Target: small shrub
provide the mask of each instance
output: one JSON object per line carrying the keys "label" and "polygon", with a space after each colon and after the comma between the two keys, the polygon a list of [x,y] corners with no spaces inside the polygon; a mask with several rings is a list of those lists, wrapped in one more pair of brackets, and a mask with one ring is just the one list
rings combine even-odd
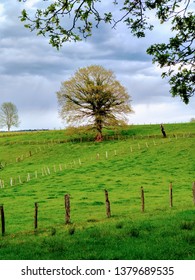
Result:
{"label": "small shrub", "polygon": [[54,236],[56,233],[56,229],[52,227],[51,230],[51,236]]}
{"label": "small shrub", "polygon": [[189,233],[184,236],[184,240],[190,245],[194,245],[195,243],[195,235],[190,233]]}
{"label": "small shrub", "polygon": [[100,201],[96,201],[91,204],[93,205],[95,206],[96,205],[104,205],[104,203]]}
{"label": "small shrub", "polygon": [[129,233],[130,236],[133,237],[138,238],[140,233],[138,229],[136,228],[132,228]]}
{"label": "small shrub", "polygon": [[76,228],[72,227],[71,228],[70,227],[68,231],[69,235],[73,235],[75,233],[75,229]]}
{"label": "small shrub", "polygon": [[88,219],[87,222],[93,222],[91,223],[98,222],[98,220],[96,219],[91,218],[93,219]]}
{"label": "small shrub", "polygon": [[119,229],[123,228],[123,223],[122,222],[119,222],[116,224],[116,228]]}
{"label": "small shrub", "polygon": [[194,226],[194,222],[188,221],[183,221],[180,226],[181,229],[184,230],[192,230]]}

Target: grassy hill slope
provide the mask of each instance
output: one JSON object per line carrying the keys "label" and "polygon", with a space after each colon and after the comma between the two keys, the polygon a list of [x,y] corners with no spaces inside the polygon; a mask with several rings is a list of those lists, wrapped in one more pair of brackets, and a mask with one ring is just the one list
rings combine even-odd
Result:
{"label": "grassy hill slope", "polygon": [[[192,184],[195,179],[195,152],[194,123],[168,125],[164,126],[169,138],[163,139],[158,125],[134,126],[123,128],[117,131],[112,129],[106,131],[108,141],[98,143],[83,141],[86,139],[91,140],[92,135],[81,130],[75,131],[72,137],[69,131],[52,131],[2,134],[0,138],[0,154],[3,167],[0,171],[0,202],[4,207],[6,223],[6,236],[0,237],[1,259],[193,259],[195,255],[195,227],[194,216],[195,212],[192,196]],[[71,208],[71,225],[65,225],[64,194],[70,194]],[[104,190],[108,190],[111,207],[111,218],[106,218]],[[34,202],[38,202],[38,230],[34,231]],[[144,189],[145,197],[145,212],[141,213],[141,185]],[[173,186],[173,208],[169,204],[169,191],[170,181]]]}

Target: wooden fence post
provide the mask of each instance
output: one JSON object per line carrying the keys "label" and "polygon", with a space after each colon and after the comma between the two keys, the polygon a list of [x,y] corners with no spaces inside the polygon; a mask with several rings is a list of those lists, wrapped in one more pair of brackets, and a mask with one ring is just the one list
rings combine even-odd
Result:
{"label": "wooden fence post", "polygon": [[170,202],[170,206],[172,209],[173,205],[173,192],[172,183],[171,181],[169,189]]}
{"label": "wooden fence post", "polygon": [[19,184],[22,184],[21,178],[19,174],[18,178],[19,180]]}
{"label": "wooden fence post", "polygon": [[195,180],[192,185],[193,198],[193,202],[195,206]]}
{"label": "wooden fence post", "polygon": [[141,211],[144,212],[145,206],[144,194],[144,190],[142,186],[141,189]]}
{"label": "wooden fence post", "polygon": [[1,219],[1,223],[2,237],[5,233],[5,218],[3,205],[1,205],[0,208]]}
{"label": "wooden fence post", "polygon": [[105,196],[106,210],[106,214],[109,219],[111,216],[110,202],[108,196],[108,192],[109,191],[105,190]]}
{"label": "wooden fence post", "polygon": [[70,222],[70,196],[71,195],[67,194],[64,196],[65,202],[65,213],[66,211],[65,218],[65,224],[69,224]]}
{"label": "wooden fence post", "polygon": [[36,201],[35,205],[35,209],[34,218],[34,229],[36,230],[38,227],[38,204]]}
{"label": "wooden fence post", "polygon": [[146,143],[146,147],[149,148],[147,141]]}

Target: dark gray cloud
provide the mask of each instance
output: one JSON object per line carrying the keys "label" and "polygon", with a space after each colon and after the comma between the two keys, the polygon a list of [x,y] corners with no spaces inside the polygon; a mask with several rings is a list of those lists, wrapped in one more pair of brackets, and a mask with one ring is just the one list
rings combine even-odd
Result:
{"label": "dark gray cloud", "polygon": [[[157,66],[152,64],[151,57],[146,54],[147,47],[152,43],[166,40],[168,33],[167,29],[160,26],[156,26],[156,30],[143,39],[137,39],[132,36],[129,31],[123,24],[119,24],[115,30],[109,25],[100,25],[98,29],[94,29],[93,36],[78,43],[67,43],[58,51],[48,44],[48,38],[38,37],[24,28],[18,17],[23,5],[16,0],[2,0],[0,6],[0,104],[6,101],[11,101],[17,106],[21,122],[20,129],[47,128],[54,128],[62,127],[61,121],[58,117],[58,108],[56,96],[56,92],[60,89],[61,82],[71,77],[78,68],[88,66],[92,64],[97,64],[111,70],[115,73],[117,78],[127,89],[132,98],[132,105],[135,112],[130,119],[130,123],[143,123],[160,122],[164,122],[187,121],[194,117],[195,99],[193,98],[188,106],[182,103],[179,98],[171,98],[167,81],[161,79],[161,71]],[[32,3],[36,4],[36,0],[26,2]],[[109,3],[103,3],[108,7]]]}

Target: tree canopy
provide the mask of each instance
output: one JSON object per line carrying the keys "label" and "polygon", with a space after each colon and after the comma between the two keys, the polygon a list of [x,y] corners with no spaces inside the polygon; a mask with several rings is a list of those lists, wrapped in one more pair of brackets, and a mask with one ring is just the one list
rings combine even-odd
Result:
{"label": "tree canopy", "polygon": [[[104,10],[106,5],[101,5],[102,0],[60,0],[48,1],[42,0],[40,6],[32,16],[24,9],[22,12],[21,21],[27,22],[24,25],[32,31],[37,29],[37,34],[45,36],[48,34],[52,45],[58,49],[67,41],[79,41],[86,37],[91,36],[94,28],[99,26],[101,22],[109,24],[114,28],[119,22],[123,22],[133,34],[139,38],[145,36],[147,30],[153,30],[153,26],[150,19],[154,16],[163,24],[169,21],[171,30],[173,31],[168,43],[154,44],[148,48],[147,53],[153,56],[153,62],[158,64],[162,68],[166,68],[161,77],[170,77],[169,81],[171,88],[170,93],[174,96],[180,96],[183,101],[187,104],[193,95],[195,90],[194,86],[195,78],[195,56],[194,47],[195,31],[194,1],[190,0],[128,0],[118,1],[114,0],[109,3],[110,11]],[[26,2],[29,0],[17,0],[20,2]]]}
{"label": "tree canopy", "polygon": [[13,103],[9,102],[5,102],[1,105],[0,110],[0,126],[1,128],[6,127],[9,132],[12,126],[17,127],[18,127],[20,122],[19,121],[18,112],[17,108]]}
{"label": "tree canopy", "polygon": [[79,69],[72,78],[62,83],[60,91],[57,94],[58,101],[60,108],[60,115],[67,123],[74,124],[91,124],[93,128],[95,128],[97,132],[96,140],[102,141],[102,129],[107,126],[114,125],[123,124],[126,122],[128,113],[133,112],[130,105],[130,97],[124,87],[116,79],[112,71],[104,69],[103,66],[93,65],[88,67]]}

